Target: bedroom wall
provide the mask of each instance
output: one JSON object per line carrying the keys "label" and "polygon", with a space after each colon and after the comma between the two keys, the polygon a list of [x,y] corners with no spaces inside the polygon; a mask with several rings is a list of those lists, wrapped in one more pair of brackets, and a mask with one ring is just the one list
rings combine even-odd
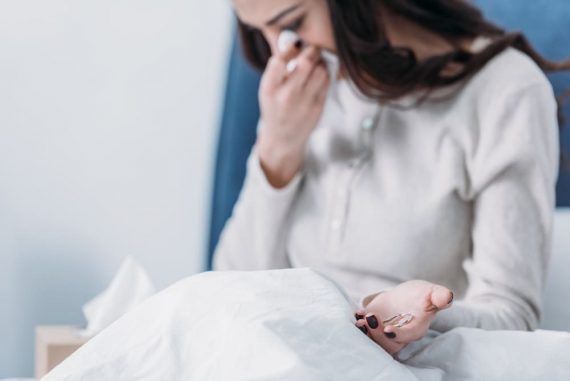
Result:
{"label": "bedroom wall", "polygon": [[0,2],[0,378],[33,375],[33,326],[40,324],[83,324],[80,306],[107,285],[125,256],[132,255],[145,267],[159,288],[202,269],[206,249],[214,147],[224,86],[231,25],[231,10],[227,1],[171,0],[109,0],[87,1],[61,0],[14,0]]}

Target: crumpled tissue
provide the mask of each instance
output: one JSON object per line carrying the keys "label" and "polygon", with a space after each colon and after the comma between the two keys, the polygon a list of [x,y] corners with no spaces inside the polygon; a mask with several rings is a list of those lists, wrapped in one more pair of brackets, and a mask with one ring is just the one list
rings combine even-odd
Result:
{"label": "crumpled tissue", "polygon": [[106,290],[105,290],[83,306],[83,312],[87,322],[87,328],[79,332],[82,336],[90,337],[98,333],[111,324],[144,300],[156,293],[156,290],[146,271],[131,257],[127,257],[122,264],[118,272],[115,276]]}
{"label": "crumpled tissue", "polygon": [[[338,102],[337,90],[338,76],[340,68],[340,61],[338,56],[331,51],[321,48],[320,51],[321,58],[326,65],[329,76],[329,84],[328,97]],[[282,52],[286,52],[290,45],[300,41],[303,47],[307,46],[306,42],[302,40],[298,34],[289,30],[283,30],[278,37],[278,49]],[[287,64],[286,69],[289,74],[294,71],[298,65],[298,59],[293,57]]]}

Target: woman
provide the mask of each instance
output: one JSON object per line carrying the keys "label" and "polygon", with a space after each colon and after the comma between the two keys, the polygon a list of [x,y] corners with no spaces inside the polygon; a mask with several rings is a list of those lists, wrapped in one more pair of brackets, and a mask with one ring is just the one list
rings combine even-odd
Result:
{"label": "woman", "polygon": [[[354,299],[363,299],[363,308],[357,312],[357,326],[391,354],[399,351],[409,343],[423,337],[429,328],[442,332],[458,327],[478,327],[486,329],[533,330],[539,325],[542,287],[548,262],[559,155],[557,109],[553,91],[542,71],[570,69],[570,62],[556,64],[539,57],[520,34],[508,34],[486,21],[478,10],[464,0],[273,0],[233,0],[247,58],[264,72],[259,92],[261,115],[258,137],[248,163],[248,172],[240,198],[223,233],[215,255],[216,270],[256,270],[293,267],[312,267],[326,274],[343,286]],[[329,77],[319,50],[331,51],[340,57],[339,78]],[[278,50],[278,37],[283,30],[295,31],[303,40],[289,45],[285,53]],[[382,320],[402,312],[412,312],[415,319],[403,327],[382,324]],[[292,58],[299,63],[293,71],[287,69]]]}

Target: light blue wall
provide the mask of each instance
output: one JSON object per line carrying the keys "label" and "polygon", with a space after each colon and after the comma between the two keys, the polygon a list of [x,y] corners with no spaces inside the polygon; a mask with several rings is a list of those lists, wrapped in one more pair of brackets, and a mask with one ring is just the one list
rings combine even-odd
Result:
{"label": "light blue wall", "polygon": [[231,10],[226,1],[174,0],[107,0],[87,1],[65,0],[0,0],[0,378],[33,375],[33,328],[39,324],[83,324],[80,307],[108,283],[125,256],[132,255],[146,268],[159,288],[202,269],[205,254],[214,149],[225,77],[231,25]]}

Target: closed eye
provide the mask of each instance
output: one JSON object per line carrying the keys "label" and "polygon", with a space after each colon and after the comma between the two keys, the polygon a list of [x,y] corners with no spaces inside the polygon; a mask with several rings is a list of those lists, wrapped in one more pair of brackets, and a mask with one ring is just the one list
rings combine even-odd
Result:
{"label": "closed eye", "polygon": [[283,30],[296,31],[300,29],[305,19],[305,15],[303,15],[291,23],[282,27],[281,30]]}

